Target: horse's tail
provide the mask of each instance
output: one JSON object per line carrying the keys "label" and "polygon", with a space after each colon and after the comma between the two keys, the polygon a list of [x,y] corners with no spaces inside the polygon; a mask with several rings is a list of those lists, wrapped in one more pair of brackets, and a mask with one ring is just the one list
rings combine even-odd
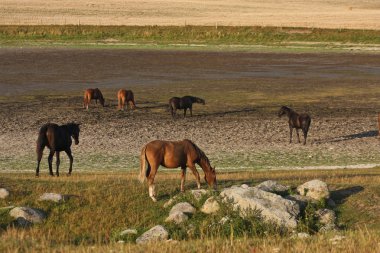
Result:
{"label": "horse's tail", "polygon": [[38,154],[43,151],[42,150],[46,144],[47,143],[47,139],[46,132],[47,134],[48,124],[44,125],[40,128],[36,144],[36,153]]}
{"label": "horse's tail", "polygon": [[311,122],[311,118],[310,115],[307,119],[306,130],[306,132],[308,132]]}
{"label": "horse's tail", "polygon": [[170,112],[173,117],[174,115],[174,107],[173,103],[174,103],[172,99],[170,99],[168,105],[168,109]]}
{"label": "horse's tail", "polygon": [[[138,180],[142,183],[146,180],[144,179],[149,176],[150,172],[150,165],[146,158],[146,150],[147,146],[145,145],[142,150],[141,152],[140,159],[140,172]],[[146,169],[145,174],[144,176],[144,170]],[[148,166],[146,167],[146,162]]]}

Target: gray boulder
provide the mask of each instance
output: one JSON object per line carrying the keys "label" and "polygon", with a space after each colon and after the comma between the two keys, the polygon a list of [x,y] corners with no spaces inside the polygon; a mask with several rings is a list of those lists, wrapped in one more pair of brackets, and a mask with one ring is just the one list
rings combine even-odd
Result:
{"label": "gray boulder", "polygon": [[165,219],[165,222],[173,222],[177,224],[180,224],[188,220],[188,216],[182,212],[178,211],[174,211],[176,212],[170,212],[169,216]]}
{"label": "gray boulder", "polygon": [[4,199],[8,197],[9,195],[9,191],[8,190],[4,188],[0,188],[0,199]]}
{"label": "gray boulder", "polygon": [[134,235],[138,233],[136,229],[127,229],[123,230],[121,233],[120,231],[120,236],[130,235]]}
{"label": "gray boulder", "polygon": [[300,195],[310,197],[316,200],[324,199],[324,198],[328,199],[330,195],[327,184],[325,182],[318,180],[311,180],[297,187],[297,190]]}
{"label": "gray boulder", "polygon": [[290,187],[289,186],[285,186],[280,184],[276,181],[272,180],[269,180],[265,181],[256,186],[258,188],[264,191],[281,194],[286,194]]}
{"label": "gray boulder", "polygon": [[136,239],[136,243],[139,244],[143,244],[153,242],[162,241],[166,241],[168,238],[168,233],[163,226],[159,225],[157,225],[144,233],[139,237]]}
{"label": "gray boulder", "polygon": [[173,206],[169,214],[169,215],[176,212],[180,212],[185,213],[192,214],[196,212],[196,210],[192,205],[187,202],[180,202]]}
{"label": "gray boulder", "polygon": [[216,199],[213,197],[211,197],[206,200],[201,209],[201,212],[208,214],[215,213],[219,211],[220,210],[220,206]]}
{"label": "gray boulder", "polygon": [[299,206],[301,211],[305,210],[306,207],[309,202],[316,202],[315,200],[309,197],[296,194],[293,194],[291,195],[286,196],[283,198],[288,199],[297,202]]}
{"label": "gray boulder", "polygon": [[242,212],[241,215],[245,216],[247,211],[252,211],[259,210],[263,218],[268,221],[274,222],[280,226],[283,226],[287,228],[295,228],[297,225],[297,219],[296,219],[300,212],[298,204],[294,201],[285,199],[278,195],[268,192],[262,190],[255,187],[244,188],[233,186],[233,187],[224,189],[220,195],[226,200],[232,200],[235,208],[239,208]]}
{"label": "gray boulder", "polygon": [[316,211],[316,214],[318,218],[320,223],[324,225],[331,224],[335,224],[336,216],[334,211],[329,209],[320,209]]}
{"label": "gray boulder", "polygon": [[39,197],[39,200],[42,201],[50,201],[58,203],[61,202],[65,201],[65,197],[63,195],[56,193],[45,193]]}
{"label": "gray boulder", "polygon": [[40,223],[44,221],[47,217],[47,216],[44,212],[40,210],[27,207],[16,207],[11,210],[9,214],[16,219],[16,224],[20,226],[27,226],[36,223]]}
{"label": "gray boulder", "polygon": [[195,190],[191,190],[191,193],[198,202],[202,197],[203,196],[207,194],[207,191],[204,189],[199,189]]}

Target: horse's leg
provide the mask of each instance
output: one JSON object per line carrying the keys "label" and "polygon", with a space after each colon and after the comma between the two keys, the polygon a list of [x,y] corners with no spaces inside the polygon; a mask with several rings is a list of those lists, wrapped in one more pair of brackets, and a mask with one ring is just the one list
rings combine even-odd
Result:
{"label": "horse's leg", "polygon": [[304,144],[303,142],[304,146],[306,144],[307,134],[308,134],[307,130],[303,129],[302,129],[304,137]]}
{"label": "horse's leg", "polygon": [[298,139],[298,143],[300,143],[299,131],[300,130],[296,128],[297,137]]}
{"label": "horse's leg", "polygon": [[290,142],[288,143],[292,143],[292,140],[293,128],[292,126],[289,126],[290,132]]}
{"label": "horse's leg", "polygon": [[186,117],[186,114],[187,108],[184,108],[184,117]]}
{"label": "horse's leg", "polygon": [[70,165],[68,175],[69,176],[71,175],[73,162],[73,158],[70,147],[69,149],[65,150],[66,153],[70,160]]}
{"label": "horse's leg", "polygon": [[60,159],[60,155],[59,151],[54,152],[56,153],[56,176],[59,177],[59,171]]}
{"label": "horse's leg", "polygon": [[46,146],[42,145],[41,146],[37,148],[37,161],[36,176],[37,177],[39,176],[39,172],[40,164],[43,154],[43,151],[45,147]]}
{"label": "horse's leg", "polygon": [[48,158],[49,170],[49,174],[52,176],[54,176],[52,169],[52,162],[55,151],[51,150],[50,151]]}
{"label": "horse's leg", "polygon": [[151,164],[151,169],[149,174],[147,178],[149,190],[149,195],[153,201],[153,202],[157,202],[155,190],[154,179],[159,165]]}
{"label": "horse's leg", "polygon": [[181,192],[184,192],[184,186],[186,178],[186,167],[182,167],[181,170]]}
{"label": "horse's leg", "polygon": [[200,181],[200,176],[195,166],[196,165],[193,165],[189,166],[189,167],[194,175],[196,179],[197,183],[197,188],[199,189],[201,188]]}
{"label": "horse's leg", "polygon": [[192,106],[189,108],[190,112],[190,116],[192,117]]}

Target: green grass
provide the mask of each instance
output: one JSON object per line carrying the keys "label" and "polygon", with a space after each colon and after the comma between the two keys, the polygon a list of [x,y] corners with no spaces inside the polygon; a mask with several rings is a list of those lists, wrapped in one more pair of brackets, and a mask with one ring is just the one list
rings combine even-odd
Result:
{"label": "green grass", "polygon": [[[12,192],[8,200],[0,200],[0,207],[11,205],[40,208],[48,213],[48,218],[44,223],[35,225],[28,229],[14,228],[8,225],[11,221],[7,211],[0,210],[0,252],[35,252],[46,250],[54,252],[74,250],[100,252],[111,249],[125,251],[147,251],[158,252],[163,251],[174,252],[179,247],[184,252],[222,252],[226,250],[233,252],[239,252],[255,248],[261,251],[267,252],[279,247],[282,252],[301,252],[307,247],[314,250],[355,252],[355,245],[360,253],[380,246],[376,242],[380,237],[380,222],[378,208],[380,193],[380,173],[378,168],[367,170],[304,171],[246,172],[219,172],[218,177],[220,188],[247,183],[253,186],[269,178],[294,187],[310,179],[319,178],[327,182],[337,203],[338,223],[344,229],[338,233],[348,237],[347,242],[334,246],[329,241],[335,233],[317,234],[306,240],[294,240],[289,233],[279,230],[275,226],[261,222],[258,214],[253,214],[249,220],[243,220],[227,205],[222,208],[223,212],[208,216],[197,211],[183,226],[164,223],[169,211],[162,206],[171,196],[178,195],[180,179],[177,173],[162,172],[157,175],[156,184],[159,202],[154,203],[149,199],[146,186],[137,182],[135,173],[97,173],[87,174],[76,173],[71,177],[50,178],[44,175],[40,178],[36,178],[31,174],[1,174],[0,185],[7,188]],[[127,228],[136,228],[139,234],[158,224],[163,224],[169,231],[171,238],[182,241],[176,248],[167,243],[139,246],[133,243],[135,236],[121,238],[118,233]],[[73,195],[68,201],[60,204],[38,201],[38,197],[45,192],[54,192]],[[311,217],[305,214],[303,222],[299,226],[299,231],[308,231],[312,233],[318,224],[305,220]],[[196,202],[187,192],[178,199],[191,202],[198,210],[202,202]],[[224,226],[216,223],[227,213],[231,218],[231,222]],[[191,179],[186,182],[186,189],[195,188],[195,181]],[[359,190],[344,195],[344,191],[354,188]],[[115,243],[121,239],[126,240],[126,244],[120,245]],[[311,206],[309,211],[320,207]],[[193,228],[189,233],[189,227]]]}
{"label": "green grass", "polygon": [[[380,31],[370,30],[332,29],[302,28],[262,27],[255,26],[251,27],[243,26],[239,27],[221,26],[216,27],[210,26],[97,26],[75,25],[22,26],[18,25],[4,25],[0,27],[0,45],[4,46],[15,45],[61,45],[62,43],[66,45],[74,44],[78,46],[83,45],[87,47],[97,45],[107,44],[119,47],[127,47],[139,45],[143,47],[151,45],[165,46],[170,44],[173,47],[183,47],[183,45],[206,45],[210,46],[225,45],[224,49],[228,49],[228,45],[233,46],[239,45],[243,48],[234,47],[233,50],[247,50],[244,46],[261,45],[279,46],[286,45],[297,47],[311,47],[316,49],[321,48],[333,48],[337,46],[330,43],[346,44],[346,48],[350,44],[380,44]],[[200,47],[196,47],[198,51]]]}

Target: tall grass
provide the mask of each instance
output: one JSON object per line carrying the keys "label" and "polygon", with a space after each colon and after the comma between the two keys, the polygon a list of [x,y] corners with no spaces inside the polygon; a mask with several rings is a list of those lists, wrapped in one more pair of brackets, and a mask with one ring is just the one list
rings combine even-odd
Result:
{"label": "tall grass", "polygon": [[115,42],[136,43],[155,43],[160,44],[175,43],[230,44],[268,44],[290,42],[294,41],[301,42],[328,42],[351,43],[380,43],[380,31],[370,30],[334,29],[300,28],[295,28],[244,26],[240,27],[220,26],[216,27],[210,26],[99,26],[77,25],[48,25],[32,26],[4,25],[0,27],[0,42],[23,41],[80,41],[88,42],[111,39]]}

